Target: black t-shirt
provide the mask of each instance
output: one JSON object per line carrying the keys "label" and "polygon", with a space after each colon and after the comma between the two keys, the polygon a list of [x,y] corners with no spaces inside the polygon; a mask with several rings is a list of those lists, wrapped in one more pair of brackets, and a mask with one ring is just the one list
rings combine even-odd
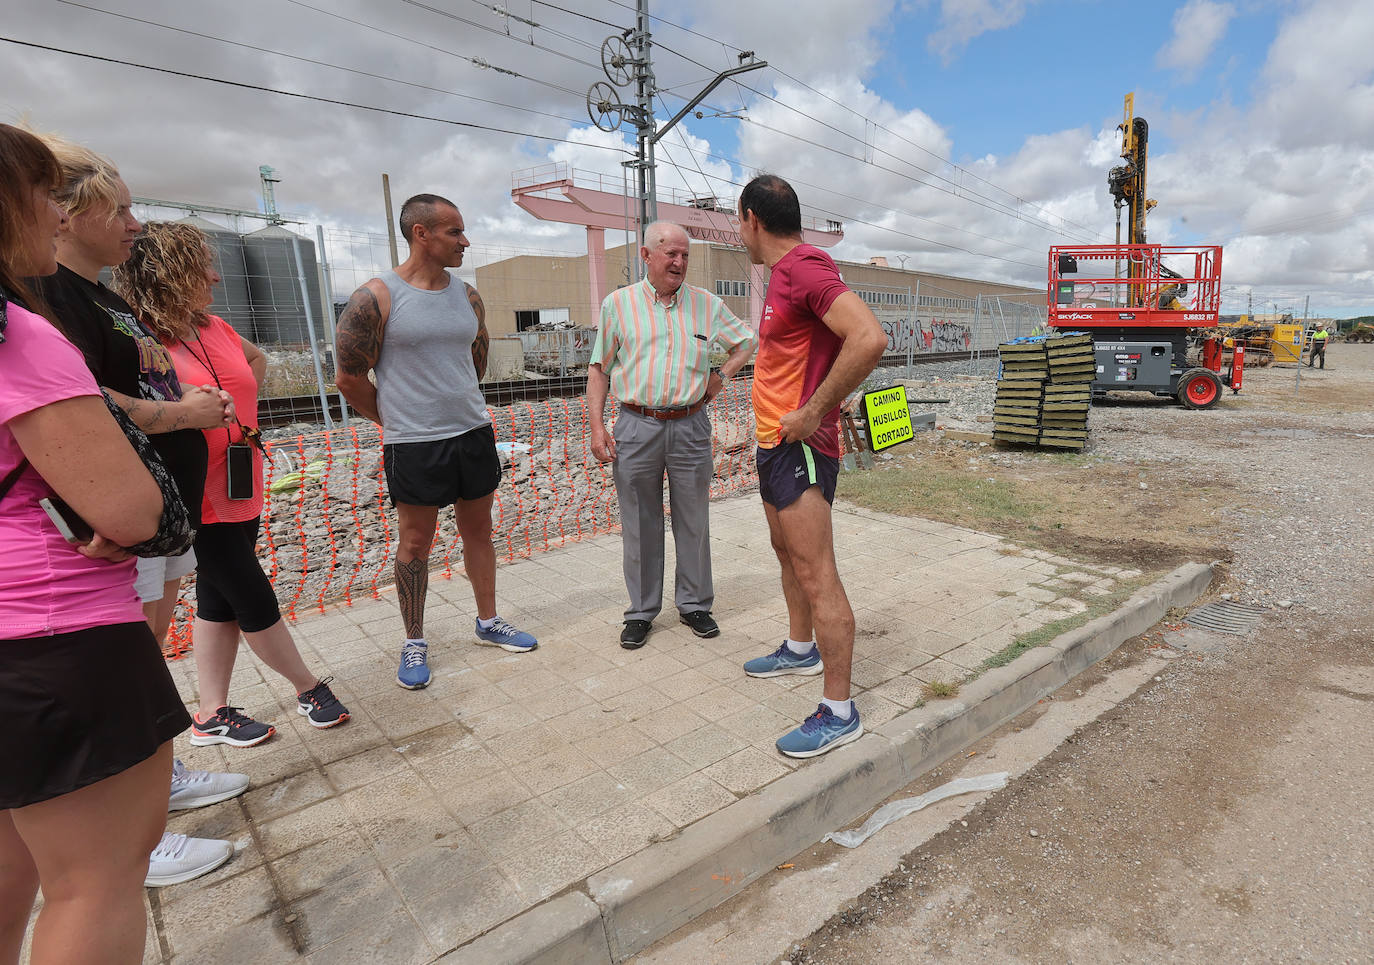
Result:
{"label": "black t-shirt", "polygon": [[[62,265],[54,275],[29,280],[52,310],[65,334],[82,352],[99,385],[131,397],[154,401],[179,401],[182,390],[169,354],[157,339],[141,325],[126,302],[102,284],[91,282]],[[199,525],[207,462],[207,445],[201,430],[186,429],[148,435],[167,466],[183,498],[193,525]]]}

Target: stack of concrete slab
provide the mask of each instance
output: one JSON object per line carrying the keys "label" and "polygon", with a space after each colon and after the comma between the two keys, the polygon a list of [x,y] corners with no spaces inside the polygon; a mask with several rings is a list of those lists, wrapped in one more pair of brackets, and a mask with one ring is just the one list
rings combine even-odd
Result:
{"label": "stack of concrete slab", "polygon": [[1003,370],[997,384],[993,419],[995,440],[1057,448],[1082,449],[1087,439],[1087,421],[1091,400],[1091,384],[1096,375],[1091,336],[1084,332],[1058,336],[1021,339],[998,346]]}
{"label": "stack of concrete slab", "polygon": [[1091,400],[1091,384],[1095,378],[1095,359],[1092,338],[1088,333],[1070,333],[1049,338],[1046,342],[1049,375],[1042,404],[1040,445],[1059,448],[1082,449],[1087,437],[1087,423]]}
{"label": "stack of concrete slab", "polygon": [[1043,380],[1003,377],[997,383],[993,417],[994,438],[1003,441],[1036,444],[1039,437],[1044,385]]}

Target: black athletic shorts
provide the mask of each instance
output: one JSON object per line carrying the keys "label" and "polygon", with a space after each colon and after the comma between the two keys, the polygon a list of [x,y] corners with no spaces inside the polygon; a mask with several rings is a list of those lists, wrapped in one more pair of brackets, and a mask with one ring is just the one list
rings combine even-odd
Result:
{"label": "black athletic shorts", "polygon": [[456,437],[433,441],[389,444],[383,447],[385,473],[392,502],[420,506],[449,506],[460,500],[476,500],[494,492],[502,479],[502,468],[495,444],[494,428],[488,423]]}
{"label": "black athletic shorts", "polygon": [[256,554],[256,546],[260,517],[241,522],[203,524],[197,531],[194,544],[197,560],[196,595],[197,617],[210,622],[225,623],[236,622],[242,632],[258,632],[269,628],[282,618],[273,586],[264,572]]}
{"label": "black athletic shorts", "polygon": [[141,621],[26,639],[0,641],[0,742],[0,811],[48,800],[111,777],[151,757],[159,747],[187,728],[191,721],[147,622]]}
{"label": "black athletic shorts", "polygon": [[836,490],[839,462],[837,458],[820,453],[801,441],[780,444],[770,449],[758,447],[756,457],[760,486],[760,494],[763,500],[778,509],[785,508],[795,501],[811,486],[819,485],[828,504],[833,502]]}

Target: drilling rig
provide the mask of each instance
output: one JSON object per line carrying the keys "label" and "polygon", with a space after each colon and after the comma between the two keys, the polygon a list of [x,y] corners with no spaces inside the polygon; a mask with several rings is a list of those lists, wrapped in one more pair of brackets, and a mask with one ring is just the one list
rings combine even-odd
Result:
{"label": "drilling rig", "polygon": [[[1097,370],[1092,393],[1097,399],[1109,391],[1132,390],[1177,398],[1186,408],[1205,409],[1215,405],[1228,384],[1234,393],[1240,390],[1244,359],[1243,347],[1232,355],[1227,372],[1222,376],[1223,348],[1216,336],[1203,338],[1200,364],[1190,363],[1189,342],[1217,325],[1220,300],[1221,246],[1169,246],[1148,243],[1145,216],[1156,204],[1146,193],[1149,125],[1133,111],[1133,94],[1127,94],[1122,125],[1122,162],[1108,173],[1108,187],[1116,208],[1116,243],[1109,245],[1051,247],[1048,266],[1048,324],[1057,330],[1086,331],[1092,335]],[[1122,240],[1122,211],[1126,211],[1126,240]]]}

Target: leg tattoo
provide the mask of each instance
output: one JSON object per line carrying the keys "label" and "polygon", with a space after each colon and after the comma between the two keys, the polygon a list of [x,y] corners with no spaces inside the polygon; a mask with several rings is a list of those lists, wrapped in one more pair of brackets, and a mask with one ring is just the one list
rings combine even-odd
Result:
{"label": "leg tattoo", "polygon": [[424,611],[427,591],[428,577],[427,560],[417,557],[405,562],[397,561],[395,567],[395,577],[399,605],[407,637],[411,639],[423,639]]}

